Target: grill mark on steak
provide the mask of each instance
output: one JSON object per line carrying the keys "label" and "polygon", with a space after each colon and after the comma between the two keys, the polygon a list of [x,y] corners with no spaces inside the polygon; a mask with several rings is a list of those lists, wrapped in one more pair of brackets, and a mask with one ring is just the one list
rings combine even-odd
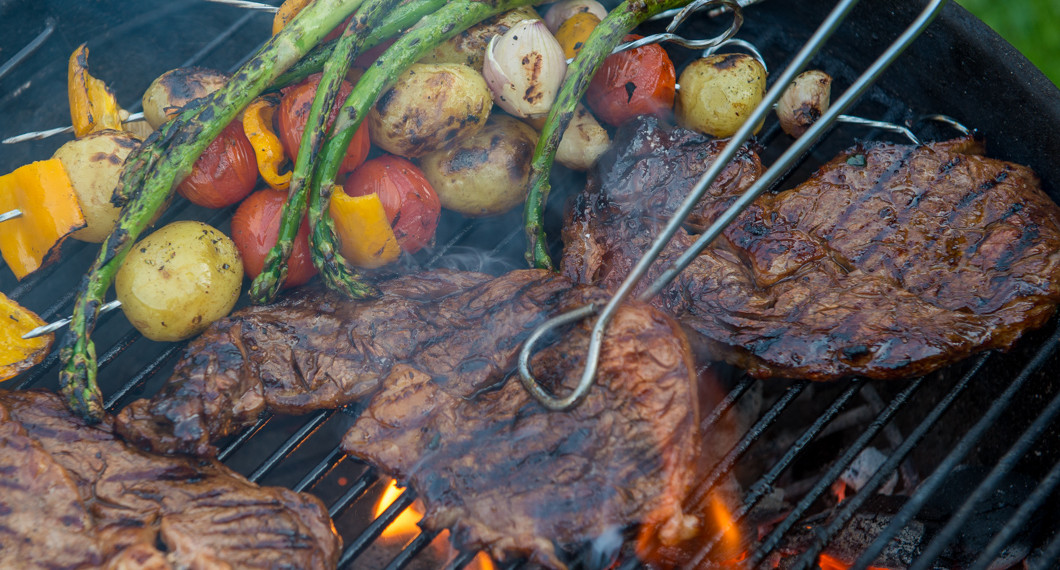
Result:
{"label": "grill mark on steak", "polygon": [[[499,560],[525,555],[549,567],[562,567],[552,544],[580,544],[608,531],[637,523],[667,545],[689,537],[699,522],[683,511],[699,447],[696,387],[690,346],[678,323],[658,310],[639,303],[621,308],[607,334],[596,384],[577,409],[550,413],[529,397],[515,376],[516,352],[535,327],[557,313],[607,296],[596,287],[576,286],[560,275],[540,270],[515,271],[498,277],[437,269],[380,283],[381,299],[354,302],[338,294],[309,288],[295,291],[273,306],[245,308],[218,322],[192,343],[167,384],[153,399],[136,401],[120,413],[116,428],[129,440],[168,453],[209,453],[212,440],[252,423],[265,408],[298,413],[370,398],[342,445],[347,453],[365,459],[414,488],[425,504],[424,528],[450,528],[453,541],[463,548],[486,548]],[[569,391],[579,379],[588,336],[584,323],[536,355],[532,366],[549,389]],[[301,363],[315,358],[313,368]]]}
{"label": "grill mark on steak", "polygon": [[[1060,299],[1060,209],[1041,190],[1037,176],[1026,167],[982,157],[980,142],[968,138],[917,147],[879,143],[858,145],[840,155],[795,189],[760,197],[654,301],[699,334],[692,339],[707,358],[727,360],[760,377],[796,377],[825,380],[855,375],[890,379],[923,374],[983,350],[1010,347],[1024,331],[1045,324]],[[717,155],[718,143],[680,129],[665,130],[648,117],[619,130],[612,149],[599,161],[564,228],[565,249],[561,270],[575,281],[616,288],[688,191],[707,165],[689,156]],[[747,159],[725,186],[713,186],[689,225],[694,232],[727,207],[758,173]],[[681,230],[643,281],[642,288],[695,240],[693,235]],[[630,198],[643,193],[643,203]]]}
{"label": "grill mark on steak", "polygon": [[0,527],[9,531],[0,552],[0,567],[82,568],[199,568],[333,568],[338,561],[340,542],[323,505],[316,498],[285,489],[259,487],[216,461],[155,456],[128,446],[112,433],[110,418],[91,426],[74,416],[56,394],[40,391],[0,392],[0,465],[11,468],[4,480],[15,483],[0,501],[14,506],[10,512],[0,513]]}

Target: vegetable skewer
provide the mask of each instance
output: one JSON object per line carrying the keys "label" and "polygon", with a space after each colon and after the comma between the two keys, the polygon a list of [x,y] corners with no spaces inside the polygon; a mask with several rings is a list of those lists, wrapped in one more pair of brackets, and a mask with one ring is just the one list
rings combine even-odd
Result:
{"label": "vegetable skewer", "polygon": [[96,381],[97,370],[94,345],[90,338],[103,298],[124,258],[135,241],[171,196],[175,183],[187,175],[195,161],[205,148],[250,101],[268,87],[285,70],[303,56],[360,4],[360,0],[317,0],[303,11],[281,32],[268,41],[234,76],[226,87],[216,92],[200,107],[186,110],[149,138],[131,161],[134,167],[125,171],[116,194],[128,198],[115,231],[106,240],[96,260],[83,280],[74,308],[70,327],[61,344],[59,357],[65,364],[59,375],[60,388],[71,408],[88,421],[98,421],[103,417],[104,407]]}
{"label": "vegetable skewer", "polygon": [[352,270],[339,253],[338,238],[331,219],[326,213],[333,190],[333,182],[340,166],[344,150],[371,107],[388,86],[392,86],[401,73],[435,46],[488,17],[522,6],[537,3],[533,0],[497,0],[491,3],[474,0],[451,2],[424,19],[398,39],[363,75],[345,103],[320,156],[311,184],[309,203],[310,244],[322,275],[329,283],[346,281],[352,274]]}
{"label": "vegetable skewer", "polygon": [[[562,136],[575,113],[575,107],[585,94],[593,77],[608,56],[636,26],[659,13],[689,4],[689,0],[652,0],[642,1],[626,0],[610,12],[595,28],[569,67],[567,77],[548,115],[532,159],[529,190],[524,207],[524,220],[527,239],[526,260],[532,267],[552,269],[553,263],[548,250],[543,225],[543,211],[550,189],[549,176]],[[698,4],[736,4],[728,0],[713,2],[698,2]]]}
{"label": "vegetable skewer", "polygon": [[[253,302],[261,304],[270,302],[278,292],[286,277],[288,260],[305,211],[307,198],[307,182],[323,137],[329,115],[349,66],[364,44],[371,27],[377,24],[384,10],[390,7],[392,0],[380,0],[370,3],[357,11],[324,64],[322,76],[306,121],[297,154],[290,184],[288,198],[281,218],[279,235],[276,243],[267,254],[263,270],[254,280],[250,288],[250,297]],[[352,273],[341,284],[343,289],[356,299],[376,295],[377,291],[363,282],[358,274]]]}

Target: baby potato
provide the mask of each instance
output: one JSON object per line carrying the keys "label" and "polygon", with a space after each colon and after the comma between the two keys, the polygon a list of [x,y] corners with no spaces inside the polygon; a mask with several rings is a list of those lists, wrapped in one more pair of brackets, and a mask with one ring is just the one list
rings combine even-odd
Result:
{"label": "baby potato", "polygon": [[54,153],[53,158],[59,159],[70,178],[88,226],[73,233],[73,237],[82,241],[100,243],[111,233],[120,213],[120,208],[112,203],[111,199],[128,155],[140,144],[137,138],[130,133],[104,129],[67,142]]}
{"label": "baby potato", "polygon": [[442,43],[420,59],[420,63],[454,63],[465,64],[476,70],[482,70],[486,47],[492,37],[503,34],[520,21],[541,19],[535,10],[528,6],[523,6],[495,16],[473,26]]}
{"label": "baby potato", "polygon": [[155,130],[193,100],[203,97],[225,85],[229,78],[227,74],[210,69],[195,67],[173,69],[155,79],[145,92],[142,99],[144,117]]}
{"label": "baby potato", "polygon": [[400,76],[394,86],[383,94],[366,116],[372,142],[387,151],[407,158],[418,157],[442,148],[451,141],[477,133],[485,123],[493,104],[491,93],[482,75],[468,66],[459,64],[414,64]]}
{"label": "baby potato", "polygon": [[680,86],[676,99],[675,108],[678,121],[680,125],[718,138],[732,136],[742,125],[763,98],[766,90],[766,70],[754,57],[744,54],[717,54],[691,62],[681,74],[678,82]]}
{"label": "baby potato", "polygon": [[531,127],[507,115],[497,115],[489,118],[484,128],[474,135],[461,139],[448,148],[428,154],[421,159],[420,168],[438,195],[442,206],[469,216],[489,216],[503,213],[523,202],[527,194],[531,159],[539,134]]}
{"label": "baby potato", "polygon": [[211,323],[229,313],[239,297],[243,274],[242,261],[232,240],[217,229],[197,221],[178,221],[165,226],[137,243],[130,252],[116,275],[115,288],[126,317],[145,337],[158,341],[174,341],[186,339],[201,332]]}

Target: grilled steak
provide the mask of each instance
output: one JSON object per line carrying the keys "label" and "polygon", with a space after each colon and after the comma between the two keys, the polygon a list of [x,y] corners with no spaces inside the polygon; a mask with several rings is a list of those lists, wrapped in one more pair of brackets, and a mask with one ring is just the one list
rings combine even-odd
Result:
{"label": "grilled steak", "polygon": [[83,568],[327,568],[336,566],[340,545],[325,508],[317,499],[282,488],[260,488],[216,461],[160,457],[134,449],[115,437],[108,422],[89,426],[71,413],[57,395],[39,391],[0,392],[0,465],[3,469],[4,494],[0,495],[0,567]]}
{"label": "grilled steak", "polygon": [[[120,414],[120,430],[130,439],[166,452],[211,452],[210,441],[254,421],[265,407],[288,412],[301,412],[371,398],[342,446],[412,485],[427,504],[426,528],[453,528],[452,538],[464,547],[486,547],[498,558],[525,554],[546,565],[560,566],[551,542],[578,543],[639,521],[666,543],[687,537],[697,522],[682,511],[698,447],[696,398],[690,347],[677,322],[645,304],[623,308],[609,331],[596,384],[585,401],[572,411],[549,413],[528,396],[515,376],[515,354],[533,328],[554,314],[588,302],[604,300],[604,293],[595,287],[575,286],[558,274],[533,270],[516,271],[499,277],[439,270],[400,278],[382,284],[383,298],[365,302],[350,301],[339,294],[310,289],[296,292],[274,306],[240,310],[195,340],[164,391],[153,400],[136,402]],[[539,352],[533,364],[547,386],[566,392],[577,382],[588,335],[581,328],[564,335],[562,343]]]}
{"label": "grilled steak", "polygon": [[[476,378],[466,375],[441,376],[424,366],[397,366],[343,440],[342,449],[411,484],[425,504],[425,528],[450,528],[455,541],[464,547],[488,549],[498,561],[521,555],[553,568],[563,566],[555,557],[552,543],[579,544],[640,520],[643,530],[668,545],[689,537],[696,529],[696,519],[682,512],[682,501],[689,491],[698,442],[695,408],[696,397],[690,349],[678,323],[644,304],[623,306],[609,327],[594,387],[578,406],[565,412],[549,412],[529,396],[516,379],[505,381],[508,370],[494,370],[489,379],[500,387],[485,392]],[[590,320],[563,336],[560,342],[536,354],[531,367],[553,392],[568,393],[579,381],[588,344]],[[606,302],[606,296],[594,288],[565,296],[559,310],[572,309],[590,301]]]}
{"label": "grilled steak", "polygon": [[484,274],[441,270],[399,277],[381,284],[382,298],[356,303],[335,292],[305,287],[271,306],[246,308],[218,322],[192,342],[164,388],[150,400],[135,401],[118,415],[117,428],[126,439],[159,452],[210,455],[217,452],[209,443],[255,422],[266,408],[292,414],[340,406],[373,395],[395,365],[407,362],[440,377],[467,376],[469,382],[486,385],[498,371],[510,371],[520,344],[571,285],[567,279],[537,271],[517,271],[496,279]]}
{"label": "grilled steak", "polygon": [[[697,333],[709,357],[727,360],[760,377],[796,377],[824,380],[853,375],[890,379],[923,374],[982,350],[1010,347],[1025,330],[1042,325],[1053,313],[1060,296],[1060,209],[1040,190],[1038,178],[1026,167],[979,156],[982,147],[970,139],[917,147],[879,143],[858,145],[840,155],[795,189],[761,197],[655,301]],[[615,288],[673,210],[674,197],[685,196],[703,168],[680,168],[695,156],[715,156],[717,144],[678,129],[667,132],[649,118],[619,131],[611,151],[601,159],[564,230],[566,248],[561,270],[574,280]],[[731,202],[741,185],[730,184],[701,203],[695,226],[702,226]],[[689,232],[679,232],[642,286],[695,240]]]}

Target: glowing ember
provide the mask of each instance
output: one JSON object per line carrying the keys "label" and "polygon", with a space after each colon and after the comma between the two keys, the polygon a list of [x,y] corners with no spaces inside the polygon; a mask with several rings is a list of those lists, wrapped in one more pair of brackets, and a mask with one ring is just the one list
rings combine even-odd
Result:
{"label": "glowing ember", "polygon": [[[819,564],[821,570],[846,570],[850,568],[851,564],[846,563],[839,559],[823,553],[820,555]],[[889,569],[879,567],[869,566],[866,570],[887,570]]]}

